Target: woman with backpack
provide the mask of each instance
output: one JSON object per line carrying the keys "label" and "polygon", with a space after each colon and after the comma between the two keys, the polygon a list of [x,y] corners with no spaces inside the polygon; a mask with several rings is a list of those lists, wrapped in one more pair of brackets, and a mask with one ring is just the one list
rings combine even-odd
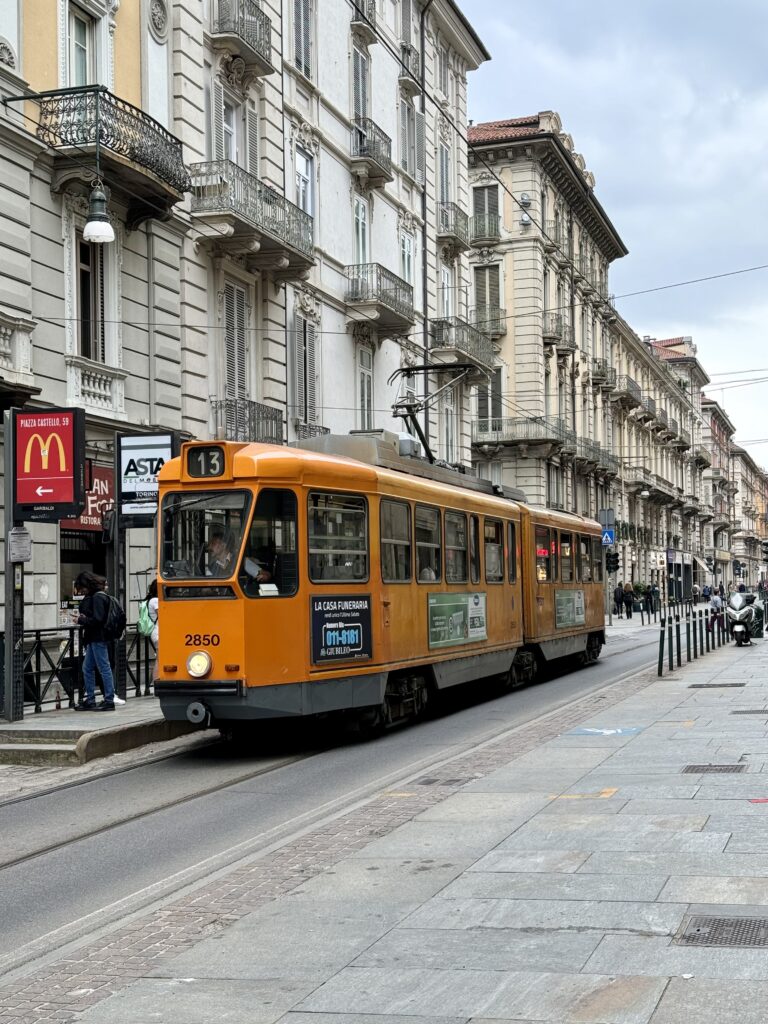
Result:
{"label": "woman with backpack", "polygon": [[[74,581],[75,592],[84,596],[79,608],[78,624],[83,627],[83,639],[85,647],[85,656],[83,662],[84,698],[75,710],[88,711],[109,711],[115,709],[114,692],[114,681],[108,653],[109,629],[108,622],[114,601],[106,593],[106,578],[84,570]],[[95,669],[98,669],[104,688],[104,700],[97,705],[95,698]]]}
{"label": "woman with backpack", "polygon": [[[159,638],[158,609],[159,605],[157,580],[153,580],[149,586],[144,600],[140,605],[138,622],[137,627],[140,634],[151,639],[156,651]],[[158,664],[156,659],[154,668],[153,681],[157,676],[157,670]]]}

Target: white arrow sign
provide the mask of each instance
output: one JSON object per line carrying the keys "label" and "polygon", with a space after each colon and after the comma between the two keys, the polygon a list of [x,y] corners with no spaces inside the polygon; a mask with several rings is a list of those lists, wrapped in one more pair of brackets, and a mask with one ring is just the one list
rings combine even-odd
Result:
{"label": "white arrow sign", "polygon": [[48,494],[53,493],[53,489],[48,489],[44,488],[40,484],[37,488],[35,492],[39,498],[40,497],[45,494],[48,493]]}

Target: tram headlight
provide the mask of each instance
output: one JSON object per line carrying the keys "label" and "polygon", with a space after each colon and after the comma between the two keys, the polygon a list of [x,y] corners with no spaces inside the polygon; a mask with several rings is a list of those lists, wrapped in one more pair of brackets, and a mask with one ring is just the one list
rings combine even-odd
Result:
{"label": "tram headlight", "polygon": [[186,663],[188,674],[194,678],[203,678],[210,672],[212,665],[211,656],[206,652],[200,650],[189,655]]}

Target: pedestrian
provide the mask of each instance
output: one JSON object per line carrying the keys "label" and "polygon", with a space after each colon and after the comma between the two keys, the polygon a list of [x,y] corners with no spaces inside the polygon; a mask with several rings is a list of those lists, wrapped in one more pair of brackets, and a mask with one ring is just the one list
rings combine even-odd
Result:
{"label": "pedestrian", "polygon": [[705,584],[702,589],[702,597],[707,604],[711,596],[711,589],[709,585]]}
{"label": "pedestrian", "polygon": [[738,592],[741,593],[746,593],[746,586],[744,583],[740,583],[738,587]]}
{"label": "pedestrian", "polygon": [[723,582],[721,581],[719,585],[718,592],[721,599],[724,598],[725,594],[725,590]]}
{"label": "pedestrian", "polygon": [[623,618],[623,589],[622,585],[619,581],[614,590],[614,601],[615,613],[618,618]]}
{"label": "pedestrian", "polygon": [[722,616],[723,599],[718,592],[712,594],[710,605],[710,615],[708,619],[707,626],[708,632],[712,632],[715,621],[721,620]]}
{"label": "pedestrian", "polygon": [[643,597],[643,604],[645,613],[650,617],[653,612],[653,595],[651,586],[646,586]]}
{"label": "pedestrian", "polygon": [[699,603],[700,589],[698,584],[694,583],[692,587],[692,592],[693,604],[696,605]]}
{"label": "pedestrian", "polygon": [[[83,640],[85,647],[85,656],[83,662],[84,697],[76,709],[83,711],[110,711],[115,709],[113,676],[109,658],[108,645],[105,629],[110,611],[110,599],[106,593],[106,578],[84,570],[74,581],[75,592],[84,595],[79,609],[78,624],[83,627]],[[95,698],[95,669],[98,669],[104,687],[104,700],[97,705]]]}
{"label": "pedestrian", "polygon": [[654,613],[660,610],[660,590],[657,583],[653,583],[652,588],[653,607]]}
{"label": "pedestrian", "polygon": [[626,617],[628,620],[632,618],[633,604],[634,604],[635,596],[632,584],[628,582],[624,584],[623,593],[623,601],[626,613]]}

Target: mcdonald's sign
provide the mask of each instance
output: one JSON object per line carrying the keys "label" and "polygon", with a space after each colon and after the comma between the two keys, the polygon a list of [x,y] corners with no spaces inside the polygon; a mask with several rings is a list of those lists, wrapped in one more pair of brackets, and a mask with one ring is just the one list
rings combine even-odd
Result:
{"label": "mcdonald's sign", "polygon": [[13,417],[15,465],[14,476],[14,519],[30,521],[58,522],[63,519],[78,518],[84,506],[85,432],[83,411],[79,409],[54,409],[33,412],[14,410]]}

